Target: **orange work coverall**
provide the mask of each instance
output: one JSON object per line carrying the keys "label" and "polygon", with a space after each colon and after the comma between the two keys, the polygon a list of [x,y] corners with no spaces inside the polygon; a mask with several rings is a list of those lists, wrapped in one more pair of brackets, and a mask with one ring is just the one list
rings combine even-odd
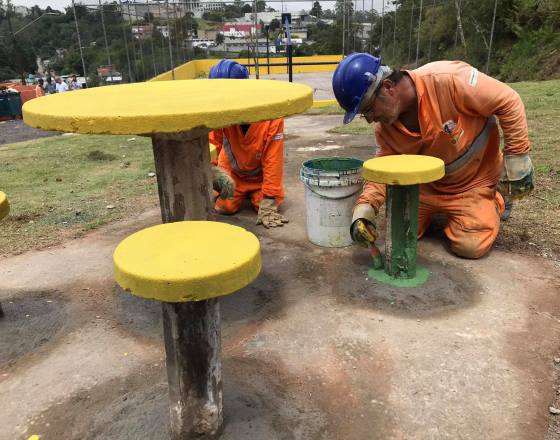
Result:
{"label": "orange work coverall", "polygon": [[[450,242],[451,250],[457,255],[469,258],[478,258],[488,252],[495,240],[499,230],[500,216],[504,210],[504,200],[496,190],[502,169],[503,156],[500,150],[500,136],[497,124],[491,125],[486,129],[487,141],[477,154],[455,171],[450,172],[453,162],[465,154],[473,142],[482,132],[492,114],[497,117],[504,135],[504,154],[511,155],[527,154],[531,149],[528,137],[528,130],[524,106],[518,94],[508,86],[484,74],[466,63],[457,61],[440,61],[427,64],[415,70],[406,71],[414,83],[417,95],[420,133],[410,132],[399,120],[391,125],[380,123],[374,128],[378,147],[376,156],[403,154],[418,154],[434,156],[443,160],[446,165],[446,175],[438,181],[420,186],[419,218],[418,239],[422,236],[429,225],[431,214],[444,213],[448,219],[444,232]],[[357,204],[368,203],[377,209],[383,204],[385,197],[385,185],[367,182]]]}
{"label": "orange work coverall", "polygon": [[278,206],[284,201],[283,182],[284,138],[284,119],[276,119],[267,121],[252,123],[244,135],[240,125],[237,125],[210,132],[209,141],[217,147],[218,155],[218,166],[226,170],[235,181],[234,199],[217,199],[215,209],[219,212],[230,214],[236,213],[240,208],[245,198],[249,196],[253,206],[257,211],[263,197],[275,199]]}

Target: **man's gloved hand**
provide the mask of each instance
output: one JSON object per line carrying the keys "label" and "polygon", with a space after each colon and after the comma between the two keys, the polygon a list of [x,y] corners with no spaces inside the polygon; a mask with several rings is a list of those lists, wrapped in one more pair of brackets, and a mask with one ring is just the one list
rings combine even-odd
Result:
{"label": "man's gloved hand", "polygon": [[266,228],[276,227],[280,227],[289,222],[289,220],[284,216],[278,213],[278,208],[275,199],[269,198],[263,198],[260,203],[258,213],[256,224],[258,225],[261,224]]}
{"label": "man's gloved hand", "polygon": [[511,199],[519,199],[529,195],[534,188],[534,170],[532,162],[528,154],[522,155],[506,155],[504,158],[504,166],[498,186],[498,190],[502,195]]}
{"label": "man's gloved hand", "polygon": [[357,205],[354,209],[350,233],[353,240],[364,247],[368,247],[373,245],[378,236],[375,224],[375,219],[378,213],[377,209],[366,203]]}
{"label": "man's gloved hand", "polygon": [[218,192],[221,199],[229,199],[233,198],[235,185],[233,178],[227,173],[224,169],[217,166],[212,166],[212,181],[213,189]]}

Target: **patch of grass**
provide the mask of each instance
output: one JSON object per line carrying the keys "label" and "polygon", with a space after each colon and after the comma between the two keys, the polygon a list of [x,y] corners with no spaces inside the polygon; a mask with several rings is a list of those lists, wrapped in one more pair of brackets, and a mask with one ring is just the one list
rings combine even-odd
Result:
{"label": "patch of grass", "polygon": [[212,23],[209,22],[204,19],[200,18],[195,18],[196,23],[197,21],[198,26],[198,30],[203,31],[208,30],[212,30],[216,29],[216,24]]}
{"label": "patch of grass", "polygon": [[538,82],[525,82],[509,84],[521,95],[526,108],[529,130],[529,135],[532,145],[532,159],[535,166],[535,190],[531,196],[516,203],[510,219],[504,223],[496,244],[507,249],[549,256],[556,259],[560,259],[560,194],[560,145],[558,141],[557,129],[560,125],[560,80]]}
{"label": "patch of grass", "polygon": [[110,161],[116,159],[116,155],[106,153],[99,150],[94,150],[87,153],[87,159],[97,161]]}
{"label": "patch of grass", "polygon": [[316,108],[313,107],[307,110],[304,114],[309,115],[333,115],[344,114],[344,112],[340,106],[336,105],[330,105],[332,106],[314,107]]}
{"label": "patch of grass", "polygon": [[364,118],[360,117],[356,117],[353,121],[348,124],[333,128],[327,131],[330,133],[344,134],[361,135],[373,135],[374,131],[374,124],[368,124]]}
{"label": "patch of grass", "polygon": [[61,136],[45,138],[19,143],[0,146],[0,189],[8,195],[12,210],[0,225],[0,256],[18,253],[35,248],[41,248],[56,244],[69,237],[75,237],[89,230],[112,221],[129,218],[150,207],[158,207],[156,178],[147,176],[149,172],[154,171],[153,157],[150,138],[123,136],[85,136]]}
{"label": "patch of grass", "polygon": [[[536,173],[535,191],[530,197],[516,202],[512,215],[508,221],[503,223],[497,242],[497,246],[516,251],[560,258],[560,186],[560,147],[557,131],[560,126],[560,80],[537,82],[522,82],[510,84],[521,96],[525,105],[528,121],[530,140],[532,144],[532,157]],[[361,135],[368,134],[373,136],[373,125],[368,125],[362,117],[347,125],[331,129],[330,133]]]}

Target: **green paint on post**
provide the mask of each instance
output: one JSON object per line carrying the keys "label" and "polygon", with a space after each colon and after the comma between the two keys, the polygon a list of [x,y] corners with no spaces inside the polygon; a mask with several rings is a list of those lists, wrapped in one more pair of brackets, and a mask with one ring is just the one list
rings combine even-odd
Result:
{"label": "green paint on post", "polygon": [[387,226],[385,268],[387,275],[395,279],[415,279],[417,270],[416,265],[416,256],[418,225],[419,185],[387,185],[386,209],[387,213]]}
{"label": "green paint on post", "polygon": [[429,276],[429,270],[421,266],[416,266],[416,275],[412,278],[397,278],[393,277],[388,274],[382,269],[378,270],[374,269],[368,269],[368,276],[376,281],[396,287],[410,288],[411,287],[418,287],[424,284],[427,280]]}

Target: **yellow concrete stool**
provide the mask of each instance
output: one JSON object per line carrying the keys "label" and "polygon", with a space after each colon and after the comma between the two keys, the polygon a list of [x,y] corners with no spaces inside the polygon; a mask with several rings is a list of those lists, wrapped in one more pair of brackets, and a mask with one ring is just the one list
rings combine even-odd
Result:
{"label": "yellow concrete stool", "polygon": [[[0,220],[1,220],[6,217],[9,213],[10,209],[10,207],[6,194],[0,191]],[[0,305],[0,318],[4,316],[3,309],[2,311],[1,303]]]}
{"label": "yellow concrete stool", "polygon": [[113,256],[116,282],[124,289],[140,297],[167,302],[184,302],[205,300],[229,294],[246,286],[258,276],[261,268],[260,245],[258,239],[251,233],[240,227],[222,223],[207,221],[184,221],[159,225],[136,232],[121,242],[116,249]]}
{"label": "yellow concrete stool", "polygon": [[428,269],[416,266],[416,258],[418,226],[419,184],[433,182],[443,177],[445,173],[444,163],[441,159],[429,156],[419,155],[391,155],[370,159],[363,164],[363,176],[365,180],[380,183],[386,184],[386,214],[385,259],[384,270],[371,269],[368,273],[372,278],[385,283],[401,287],[413,287],[423,284],[427,279],[429,274]]}
{"label": "yellow concrete stool", "polygon": [[[134,233],[119,244],[113,255],[115,278],[121,287],[140,297],[161,301],[165,322],[175,322],[181,334],[171,338],[169,332],[164,332],[168,367],[178,364],[190,364],[196,366],[203,377],[185,375],[181,377],[182,384],[169,383],[170,399],[172,403],[171,412],[188,413],[190,409],[180,393],[186,389],[190,399],[198,399],[206,402],[204,412],[196,414],[188,433],[181,427],[172,425],[172,432],[183,432],[185,439],[201,433],[212,436],[219,433],[209,427],[220,427],[223,419],[222,406],[222,393],[215,394],[204,384],[221,382],[221,340],[220,315],[217,297],[230,294],[246,286],[257,277],[261,269],[260,243],[254,235],[242,228],[223,223],[204,221],[185,221],[154,226]],[[185,340],[196,340],[196,335],[211,332],[210,345],[195,346],[180,343]],[[194,314],[201,315],[213,314],[212,319],[190,320]],[[178,312],[176,307],[193,309],[188,315]],[[180,414],[179,421],[188,418],[188,414]],[[210,358],[210,365],[203,365]],[[168,303],[180,303],[170,307]],[[190,317],[186,322],[184,316]]]}
{"label": "yellow concrete stool", "polygon": [[[303,112],[313,104],[313,91],[308,86],[280,81],[212,79],[149,82],[85,89],[69,93],[55,94],[26,102],[23,107],[24,123],[37,128],[87,134],[121,134],[150,136],[152,141],[162,220],[167,223],[189,220],[209,220],[213,218],[214,209],[210,152],[208,138],[209,130],[278,118]],[[219,345],[214,328],[219,326],[218,302],[215,298],[196,302],[163,302],[164,335],[166,340],[168,377],[170,392],[170,405],[171,435],[173,439],[183,439],[201,435],[212,436],[221,430],[223,421],[221,407],[217,418],[208,417],[208,408],[214,408],[218,401],[221,406],[222,379],[209,371],[219,354]],[[175,355],[186,346],[197,358],[197,362]],[[198,389],[208,390],[207,398],[200,398],[192,387],[194,382]]]}

